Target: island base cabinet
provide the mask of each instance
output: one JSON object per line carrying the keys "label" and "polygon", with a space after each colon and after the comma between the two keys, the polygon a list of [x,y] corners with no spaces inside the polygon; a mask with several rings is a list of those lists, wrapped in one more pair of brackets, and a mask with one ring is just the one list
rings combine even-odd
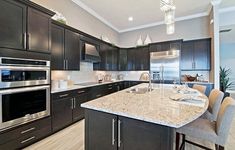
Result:
{"label": "island base cabinet", "polygon": [[149,123],[146,122],[119,116],[92,110],[86,109],[85,112],[85,150],[144,150],[173,150],[173,142],[174,136],[173,129],[165,126]]}

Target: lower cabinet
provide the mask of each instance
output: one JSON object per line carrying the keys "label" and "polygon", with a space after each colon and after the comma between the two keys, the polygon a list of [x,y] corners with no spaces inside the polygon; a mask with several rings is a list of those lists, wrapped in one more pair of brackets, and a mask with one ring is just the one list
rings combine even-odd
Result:
{"label": "lower cabinet", "polygon": [[130,149],[137,150],[169,150],[173,149],[173,129],[168,127],[163,126],[146,122],[119,116],[92,110],[85,110],[85,150],[132,150]]}
{"label": "lower cabinet", "polygon": [[0,133],[0,149],[3,150],[11,150],[20,149],[29,145],[51,134],[51,118],[49,117],[45,117],[47,118],[40,119],[35,121],[31,123],[25,124],[27,125],[22,125],[18,127],[4,131]]}

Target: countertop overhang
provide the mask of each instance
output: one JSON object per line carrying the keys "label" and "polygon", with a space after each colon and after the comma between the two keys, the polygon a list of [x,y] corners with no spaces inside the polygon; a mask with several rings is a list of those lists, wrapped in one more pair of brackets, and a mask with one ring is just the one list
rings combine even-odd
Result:
{"label": "countertop overhang", "polygon": [[[174,128],[179,128],[193,121],[198,118],[207,110],[208,106],[208,98],[204,95],[205,101],[204,106],[202,107],[191,105],[171,100],[169,97],[174,94],[173,92],[172,85],[163,85],[161,88],[159,84],[153,84],[154,91],[144,94],[135,94],[126,92],[131,88],[124,90],[120,91],[116,93],[99,98],[82,104],[81,107],[85,108],[117,115],[130,118],[139,120],[151,123],[158,124]],[[134,87],[147,87],[149,84],[144,83],[136,86]]]}

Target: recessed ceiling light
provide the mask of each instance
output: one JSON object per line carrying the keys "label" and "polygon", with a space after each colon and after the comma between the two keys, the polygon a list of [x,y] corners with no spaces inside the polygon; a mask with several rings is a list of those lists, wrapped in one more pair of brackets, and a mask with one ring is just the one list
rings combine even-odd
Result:
{"label": "recessed ceiling light", "polygon": [[131,21],[129,22],[133,21],[133,17],[131,15],[128,19],[128,21]]}

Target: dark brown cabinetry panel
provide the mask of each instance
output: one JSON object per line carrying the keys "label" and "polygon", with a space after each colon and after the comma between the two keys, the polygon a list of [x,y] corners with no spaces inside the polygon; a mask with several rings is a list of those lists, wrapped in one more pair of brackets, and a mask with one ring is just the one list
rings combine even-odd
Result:
{"label": "dark brown cabinetry panel", "polygon": [[69,30],[65,29],[65,54],[64,59],[65,57],[65,62],[66,70],[79,70],[80,68],[80,53],[79,38],[79,34]]}
{"label": "dark brown cabinetry panel", "polygon": [[127,69],[127,49],[121,49],[123,48],[119,49],[119,53],[118,58],[119,62],[118,69],[120,71],[126,71]]}
{"label": "dark brown cabinetry panel", "polygon": [[51,46],[52,51],[51,58],[51,69],[54,70],[63,70],[65,66],[64,61],[64,28],[61,27],[56,25],[52,24],[52,36],[51,41],[52,39]]}
{"label": "dark brown cabinetry panel", "polygon": [[150,44],[149,49],[150,52],[167,51],[172,50],[181,50],[181,48],[182,40],[174,40],[176,41],[171,41],[156,43]]}
{"label": "dark brown cabinetry panel", "polygon": [[109,114],[96,111],[89,111],[89,115],[87,114],[87,110],[85,113],[86,113],[85,126],[86,124],[85,130],[86,134],[85,139],[85,150],[117,150],[117,116]]}
{"label": "dark brown cabinetry panel", "polygon": [[206,71],[211,69],[211,62],[210,64],[211,58],[211,39],[200,39],[198,40],[186,41],[182,43],[181,60],[181,70],[204,70]]}
{"label": "dark brown cabinetry panel", "polygon": [[28,7],[28,49],[32,51],[50,53],[51,49],[51,21],[50,16],[43,13],[37,10]]}
{"label": "dark brown cabinetry panel", "polygon": [[1,0],[0,5],[0,11],[1,9],[0,18],[0,47],[3,48],[22,49],[20,50],[26,49],[26,13],[27,7],[24,5],[16,2],[12,0]]}
{"label": "dark brown cabinetry panel", "polygon": [[135,70],[149,70],[150,63],[149,60],[150,60],[149,49],[148,47],[141,47],[136,49],[135,64]]}

